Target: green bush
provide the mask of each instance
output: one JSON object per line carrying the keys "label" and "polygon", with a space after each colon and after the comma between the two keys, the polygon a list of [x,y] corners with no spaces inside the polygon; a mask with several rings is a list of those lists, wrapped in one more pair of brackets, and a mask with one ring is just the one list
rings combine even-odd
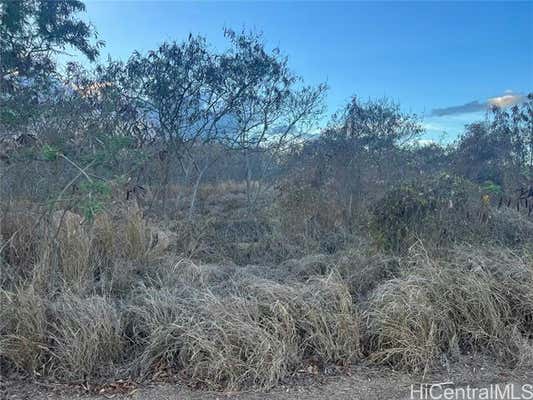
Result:
{"label": "green bush", "polygon": [[419,239],[434,241],[437,244],[453,241],[471,228],[471,218],[475,212],[475,207],[471,200],[472,194],[475,190],[470,183],[459,178],[448,175],[443,175],[436,178],[408,184],[392,189],[379,201],[373,206],[370,223],[370,234],[380,248],[396,253],[402,253]]}

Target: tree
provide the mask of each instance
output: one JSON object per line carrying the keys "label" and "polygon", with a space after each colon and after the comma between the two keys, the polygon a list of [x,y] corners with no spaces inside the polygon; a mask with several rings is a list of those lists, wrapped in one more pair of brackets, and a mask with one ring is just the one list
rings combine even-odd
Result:
{"label": "tree", "polygon": [[[90,74],[79,66],[70,63],[64,71],[60,71],[57,64],[59,55],[67,55],[70,50],[79,52],[92,62],[96,60],[103,42],[97,40],[96,33],[91,25],[76,16],[85,10],[83,2],[76,0],[49,1],[45,0],[24,0],[18,1],[0,0],[0,136],[8,142],[16,143],[6,155],[9,168],[15,171],[14,178],[23,173],[25,179],[12,182],[3,179],[2,184],[21,191],[27,190],[26,196],[60,202],[63,207],[74,198],[82,201],[78,203],[90,216],[98,205],[96,199],[108,178],[121,171],[116,166],[126,167],[127,163],[117,162],[117,156],[124,156],[124,148],[130,147],[122,137],[116,136],[119,125],[125,121],[119,120],[113,108],[121,105],[109,102],[110,97],[102,97],[100,87]],[[80,186],[81,196],[68,194],[65,190]],[[112,162],[114,169],[108,168]],[[79,184],[78,179],[86,180]]]}
{"label": "tree", "polygon": [[321,151],[328,156],[321,159],[330,164],[328,168],[330,172],[329,180],[335,184],[336,191],[346,206],[346,212],[349,217],[353,214],[352,208],[364,201],[370,201],[381,196],[389,185],[401,179],[406,172],[404,168],[396,168],[404,162],[406,146],[423,131],[419,120],[416,115],[402,112],[398,104],[386,99],[362,102],[355,95],[348,104],[340,111],[334,114],[328,127],[320,137]]}
{"label": "tree", "polygon": [[504,186],[503,168],[511,148],[510,137],[503,135],[496,134],[490,129],[490,125],[485,122],[476,122],[466,126],[465,132],[459,139],[454,159],[456,171],[459,175],[463,176],[477,183],[491,182],[500,186]]}
{"label": "tree", "polygon": [[52,1],[42,0],[22,0],[18,1],[0,0],[0,125],[3,135],[8,135],[24,126],[32,118],[39,115],[38,106],[44,97],[52,95],[61,83],[56,66],[57,56],[64,53],[69,49],[78,50],[91,61],[95,60],[103,43],[96,40],[94,29],[87,23],[76,18],[76,14],[85,10],[84,4],[77,0]]}
{"label": "tree", "polygon": [[164,211],[167,199],[167,189],[173,173],[171,166],[173,162],[177,162],[186,181],[195,180],[190,209],[192,214],[196,190],[206,170],[212,162],[204,157],[205,164],[200,166],[195,154],[199,153],[195,148],[200,145],[213,142],[219,133],[221,121],[229,113],[233,99],[238,93],[230,93],[224,83],[225,77],[217,55],[208,48],[204,38],[189,36],[188,40],[181,43],[163,43],[157,50],[149,52],[145,55],[135,52],[126,63],[114,62],[102,69],[103,79],[115,83],[126,100],[141,114],[153,137],[162,147],[160,156],[164,163],[162,182],[162,202]]}
{"label": "tree", "polygon": [[95,60],[103,43],[99,41],[93,42],[96,37],[95,31],[90,24],[76,18],[76,14],[85,10],[85,5],[79,0],[50,1],[46,0],[21,0],[17,1],[1,0],[0,5],[0,74],[4,86],[9,77],[33,77],[54,73],[56,66],[56,56],[65,52],[69,47],[79,51],[91,61]]}
{"label": "tree", "polygon": [[516,190],[520,186],[528,184],[533,176],[533,97],[531,93],[523,102],[508,109],[504,108],[494,107],[488,113],[485,121],[471,124],[467,126],[464,135],[459,138],[454,155],[454,165],[457,173],[477,183],[491,183],[506,189]]}
{"label": "tree", "polygon": [[330,133],[338,137],[354,139],[358,145],[370,151],[380,151],[395,145],[404,144],[420,135],[423,129],[416,115],[407,113],[401,111],[399,105],[387,99],[382,99],[363,103],[355,95],[344,109],[333,116]]}
{"label": "tree", "polygon": [[[34,115],[22,125],[17,127],[17,135],[15,140],[11,140],[15,145],[5,154],[9,161],[4,172],[2,184],[11,187],[10,191],[12,196],[29,197],[43,201],[51,200],[58,206],[65,207],[73,201],[83,206],[88,215],[94,214],[95,207],[100,207],[95,195],[110,181],[118,177],[131,175],[142,161],[143,155],[132,137],[127,134],[131,122],[123,118],[115,111],[122,106],[108,92],[111,87],[94,80],[92,74],[78,65],[70,64],[60,82],[50,86],[46,92],[40,94],[40,101],[32,106]],[[57,193],[63,193],[66,186],[83,189],[78,192],[69,192],[58,197]],[[14,180],[10,181],[6,178],[13,176]],[[79,180],[88,181],[80,184]]]}
{"label": "tree", "polygon": [[[325,84],[321,84],[316,87],[302,86],[302,79],[289,70],[287,58],[282,56],[279,50],[267,51],[260,35],[247,34],[226,30],[225,34],[232,46],[229,52],[222,56],[221,63],[225,72],[225,84],[231,88],[230,92],[239,94],[232,103],[230,115],[219,140],[228,148],[244,154],[248,205],[252,205],[261,190],[261,184],[269,167],[275,164],[276,159],[292,145],[303,140],[322,114],[324,95],[327,88]],[[252,183],[255,179],[258,184],[254,189]],[[255,159],[259,164],[252,165]]]}
{"label": "tree", "polygon": [[[227,30],[225,34],[230,42],[230,49],[221,53],[214,52],[207,45],[205,39],[191,36],[182,43],[165,43],[156,50],[144,55],[135,52],[126,64],[112,62],[103,73],[119,86],[124,96],[142,112],[150,125],[155,138],[163,144],[167,160],[162,181],[164,191],[171,178],[171,161],[177,162],[184,177],[192,186],[189,216],[193,213],[197,189],[206,172],[223,153],[219,149],[238,150],[245,153],[249,199],[251,202],[252,154],[269,151],[273,154],[283,150],[290,142],[303,135],[306,126],[317,112],[325,89],[323,85],[316,89],[303,87],[296,90],[298,78],[288,71],[286,59],[280,56],[278,50],[268,53],[257,35],[238,34]],[[166,201],[166,191],[163,196],[163,208]]]}
{"label": "tree", "polygon": [[519,168],[521,173],[533,179],[533,93],[530,93],[523,101],[509,108],[498,107],[494,106],[491,110],[491,118],[490,128],[497,135],[501,137],[508,137],[509,143],[509,151],[508,155],[513,163]]}

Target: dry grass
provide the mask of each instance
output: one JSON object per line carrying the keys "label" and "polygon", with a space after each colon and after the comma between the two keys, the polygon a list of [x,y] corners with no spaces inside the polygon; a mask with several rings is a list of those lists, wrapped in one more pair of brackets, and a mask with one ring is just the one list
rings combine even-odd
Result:
{"label": "dry grass", "polygon": [[[335,273],[324,277],[315,277],[305,283],[296,283],[282,284],[252,276],[237,283],[238,291],[243,296],[249,296],[266,305],[271,304],[278,304],[291,318],[298,334],[298,339],[300,351],[304,358],[309,358],[321,364],[342,363],[348,363],[357,359],[360,351],[360,327],[359,312],[350,294],[348,286]],[[273,313],[273,318],[278,315]]]}
{"label": "dry grass", "polygon": [[126,313],[125,333],[134,344],[135,356],[131,363],[130,368],[134,374],[144,376],[158,371],[162,368],[178,368],[178,356],[182,344],[181,337],[183,333],[182,325],[190,324],[192,319],[192,308],[188,306],[188,297],[183,290],[164,288],[160,289],[142,286],[134,292]]}
{"label": "dry grass", "polygon": [[297,364],[298,354],[294,328],[282,315],[277,319],[262,314],[262,304],[239,297],[229,297],[221,298],[207,293],[200,301],[198,313],[202,316],[195,318],[195,324],[184,330],[183,343],[179,356],[183,372],[193,384],[216,389],[237,389],[251,386],[270,387],[289,374]]}
{"label": "dry grass", "polygon": [[123,356],[122,352],[123,342],[120,313],[109,299],[98,296],[92,296],[84,298],[71,294],[65,293],[50,305],[50,318],[48,330],[48,334],[53,354],[50,363],[55,375],[65,380],[74,381],[85,381],[91,378],[112,375],[114,371],[112,367]]}
{"label": "dry grass", "polygon": [[528,366],[532,363],[533,264],[527,252],[456,247],[440,255],[428,255],[423,247],[415,247],[402,259],[352,252],[336,257],[318,255],[290,261],[277,267],[252,266],[242,267],[195,263],[185,258],[168,258],[146,267],[126,261],[100,276],[100,285],[86,283],[82,292],[71,285],[60,286],[55,293],[32,286],[2,292],[2,320],[0,342],[2,359],[9,365],[68,381],[86,381],[120,375],[122,371],[138,377],[178,375],[192,386],[213,389],[269,388],[306,366],[321,370],[333,364],[350,364],[366,356],[374,362],[394,365],[407,370],[424,372],[463,353],[482,351],[509,365]]}
{"label": "dry grass", "polygon": [[391,363],[412,370],[426,370],[438,363],[442,356],[451,356],[455,353],[469,351],[486,351],[502,361],[516,364],[524,358],[518,348],[523,348],[533,333],[531,329],[531,298],[533,294],[532,266],[531,259],[503,251],[498,255],[470,249],[456,249],[447,259],[431,259],[422,253],[411,258],[403,276],[381,285],[372,295],[368,312],[371,358],[381,363]]}
{"label": "dry grass", "polygon": [[[426,371],[466,352],[484,352],[509,365],[529,366],[533,361],[533,258],[530,248],[478,247],[426,248],[417,244],[400,257],[379,253],[359,238],[351,248],[327,255],[316,253],[294,258],[303,249],[290,250],[290,244],[275,227],[266,227],[267,219],[256,222],[239,215],[224,227],[222,220],[199,219],[199,225],[175,224],[173,233],[159,228],[136,208],[106,211],[90,222],[71,212],[55,213],[39,232],[31,234],[27,227],[35,223],[32,215],[21,218],[24,241],[14,241],[3,252],[0,322],[0,361],[3,368],[14,368],[66,382],[111,379],[128,375],[138,379],[176,375],[191,386],[212,389],[270,388],[303,368],[321,371],[332,365],[348,365],[363,358],[412,371]],[[241,265],[192,261],[190,256],[239,260]],[[245,265],[255,258],[266,262],[255,265]],[[215,243],[210,240],[221,232],[227,233]]]}
{"label": "dry grass", "polygon": [[364,246],[353,248],[341,253],[335,260],[335,266],[339,272],[347,282],[351,290],[353,296],[360,300],[365,300],[368,296],[378,285],[399,275],[400,271],[400,258],[385,254],[377,253],[366,250],[368,248]]}
{"label": "dry grass", "polygon": [[37,225],[39,218],[39,214],[34,204],[27,202],[17,202],[3,205],[0,217],[0,247],[3,249],[2,254],[1,261],[10,266],[9,272],[4,269],[1,278],[5,282],[3,286],[11,284],[18,278],[25,279],[32,275],[33,265],[38,261],[41,244],[41,231]]}
{"label": "dry grass", "polygon": [[68,211],[64,212],[60,211],[53,215],[53,228],[54,230],[50,245],[57,251],[61,273],[61,277],[66,287],[71,288],[77,292],[81,292],[87,290],[86,286],[92,283],[93,266],[90,259],[91,242],[92,238],[86,226],[82,225],[82,218],[76,214]]}
{"label": "dry grass", "polygon": [[[129,314],[131,335],[139,350],[138,358],[132,362],[136,370],[140,365],[144,374],[153,373],[169,367],[186,377],[190,384],[215,389],[236,389],[252,386],[266,388],[273,386],[281,379],[291,375],[301,363],[310,362],[323,366],[333,363],[346,363],[356,360],[359,355],[359,317],[347,287],[334,276],[314,280],[306,284],[285,285],[255,277],[238,275],[231,278],[228,271],[223,274],[214,272],[212,268],[182,262],[176,264],[173,269],[180,278],[171,284],[174,288],[143,288],[136,292]],[[185,277],[192,278],[187,285]]]}
{"label": "dry grass", "polygon": [[48,345],[46,307],[46,302],[36,292],[32,286],[24,288],[18,288],[12,292],[0,290],[0,357],[19,368],[32,373],[42,373],[48,353]]}
{"label": "dry grass", "polygon": [[145,221],[137,210],[128,214],[127,221],[124,227],[124,247],[121,249],[124,255],[134,260],[145,261],[150,251],[152,239],[151,237],[151,233]]}
{"label": "dry grass", "polygon": [[1,291],[0,356],[9,363],[32,374],[49,375],[65,381],[89,380],[100,376],[104,372],[110,373],[110,367],[120,358],[124,339],[121,335],[120,315],[112,303],[103,297],[93,296],[85,298],[66,293],[53,300],[38,295],[33,286],[11,292]]}

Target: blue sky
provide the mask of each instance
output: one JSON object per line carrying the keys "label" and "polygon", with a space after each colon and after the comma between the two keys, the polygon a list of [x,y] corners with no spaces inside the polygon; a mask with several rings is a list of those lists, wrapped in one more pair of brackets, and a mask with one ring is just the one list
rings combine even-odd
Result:
{"label": "blue sky", "polygon": [[278,47],[288,56],[291,68],[312,84],[326,81],[330,87],[327,100],[329,113],[336,112],[354,93],[363,99],[387,96],[399,102],[404,110],[414,112],[423,117],[429,139],[441,140],[446,131],[445,141],[451,140],[462,131],[464,124],[483,117],[483,109],[489,100],[500,104],[518,101],[519,95],[533,91],[533,3],[458,2],[454,3],[434,2],[348,2],[166,2],[146,1],[87,1],[87,16],[107,43],[102,55],[125,60],[135,49],[143,51],[152,49],[165,40],[183,40],[191,33],[204,35],[214,47],[224,49],[223,27],[262,31],[268,47]]}

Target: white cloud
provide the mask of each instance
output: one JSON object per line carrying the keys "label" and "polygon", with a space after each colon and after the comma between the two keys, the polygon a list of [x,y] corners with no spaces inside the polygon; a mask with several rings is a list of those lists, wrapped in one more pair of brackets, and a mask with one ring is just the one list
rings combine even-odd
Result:
{"label": "white cloud", "polygon": [[506,91],[506,94],[488,99],[487,103],[492,106],[496,106],[501,108],[506,107],[512,106],[520,103],[524,101],[525,97],[521,94],[517,94],[510,92]]}

